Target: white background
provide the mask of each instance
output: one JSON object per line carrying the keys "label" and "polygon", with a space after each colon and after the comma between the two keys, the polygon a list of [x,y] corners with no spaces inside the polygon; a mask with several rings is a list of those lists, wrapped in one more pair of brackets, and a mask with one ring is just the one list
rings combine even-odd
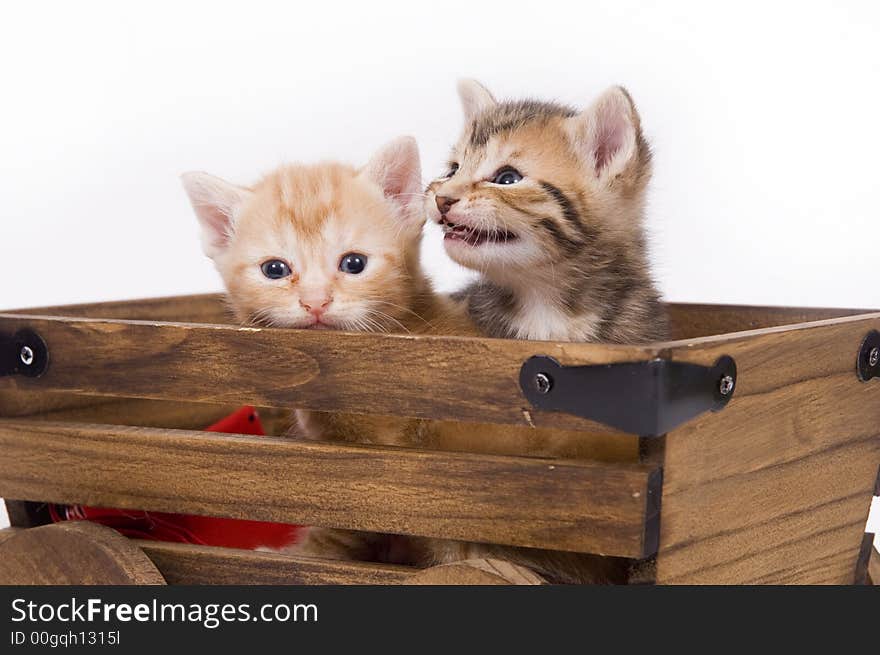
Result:
{"label": "white background", "polygon": [[[0,38],[0,308],[219,290],[219,280],[200,252],[194,220],[177,178],[181,171],[200,168],[245,184],[282,162],[337,157],[359,164],[384,141],[403,132],[419,138],[426,179],[438,172],[461,121],[453,84],[458,76],[477,76],[501,97],[532,95],[583,105],[609,84],[624,83],[635,97],[657,158],[648,216],[658,280],[670,300],[880,307],[876,264],[880,242],[877,202],[880,143],[880,2],[554,2],[410,2],[311,3],[10,3],[4,4]],[[425,257],[441,288],[454,288],[462,276],[444,257],[431,231]]]}

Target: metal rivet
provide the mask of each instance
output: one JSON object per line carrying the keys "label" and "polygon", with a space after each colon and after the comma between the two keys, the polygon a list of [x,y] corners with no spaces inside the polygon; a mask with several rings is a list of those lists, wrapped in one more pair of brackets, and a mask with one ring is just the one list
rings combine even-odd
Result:
{"label": "metal rivet", "polygon": [[548,374],[541,372],[535,375],[534,382],[535,387],[539,394],[548,394],[553,387],[553,380]]}
{"label": "metal rivet", "polygon": [[868,364],[872,367],[877,366],[878,362],[880,362],[880,347],[873,347],[870,351],[868,357]]}
{"label": "metal rivet", "polygon": [[20,354],[20,360],[25,366],[29,366],[33,363],[34,359],[34,352],[30,346],[25,345],[21,347]]}
{"label": "metal rivet", "polygon": [[727,396],[733,391],[734,387],[734,381],[733,377],[729,375],[726,375],[721,378],[719,385],[719,390],[722,396]]}

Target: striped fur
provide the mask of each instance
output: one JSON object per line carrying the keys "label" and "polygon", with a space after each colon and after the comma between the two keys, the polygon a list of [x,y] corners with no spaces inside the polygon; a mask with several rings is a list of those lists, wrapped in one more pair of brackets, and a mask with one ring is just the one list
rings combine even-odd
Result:
{"label": "striped fur", "polygon": [[[458,240],[446,240],[448,254],[458,263],[483,273],[480,279],[457,296],[467,304],[472,319],[486,334],[499,337],[597,342],[645,342],[665,339],[668,327],[649,268],[643,224],[644,196],[651,172],[651,152],[641,132],[639,116],[627,92],[613,87],[583,113],[560,104],[530,100],[499,103],[476,82],[465,82],[460,89],[466,112],[466,125],[449,163],[458,165],[454,173],[435,180],[428,186],[427,211],[435,221],[463,225],[485,233],[501,232],[517,235],[514,240],[473,246]],[[491,183],[496,172],[509,165],[525,176],[520,182],[505,186]],[[435,200],[438,195],[456,200],[445,217],[441,215]]]}

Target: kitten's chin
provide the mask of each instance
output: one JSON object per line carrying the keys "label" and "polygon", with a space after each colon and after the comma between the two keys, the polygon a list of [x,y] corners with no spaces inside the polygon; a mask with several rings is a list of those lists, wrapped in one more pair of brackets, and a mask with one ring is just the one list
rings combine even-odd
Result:
{"label": "kitten's chin", "polygon": [[456,263],[466,268],[479,272],[488,279],[501,283],[512,276],[516,278],[523,275],[531,275],[550,266],[553,269],[553,262],[547,259],[547,254],[536,249],[531,241],[520,238],[516,240],[500,243],[486,243],[476,246],[457,240],[444,239],[444,249],[448,256]]}

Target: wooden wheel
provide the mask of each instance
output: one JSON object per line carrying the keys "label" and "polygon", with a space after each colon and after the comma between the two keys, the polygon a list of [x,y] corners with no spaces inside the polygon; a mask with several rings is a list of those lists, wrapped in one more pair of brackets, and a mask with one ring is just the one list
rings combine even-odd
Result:
{"label": "wooden wheel", "polygon": [[166,581],[141,549],[112,529],[87,522],[68,522],[27,529],[11,529],[0,532],[0,584],[13,585],[114,585],[119,584],[164,585]]}

